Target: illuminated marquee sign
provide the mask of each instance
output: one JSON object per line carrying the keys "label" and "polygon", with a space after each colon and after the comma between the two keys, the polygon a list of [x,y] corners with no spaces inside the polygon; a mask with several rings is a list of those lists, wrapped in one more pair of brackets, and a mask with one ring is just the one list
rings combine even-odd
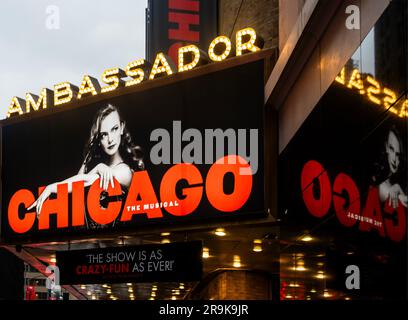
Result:
{"label": "illuminated marquee sign", "polygon": [[202,277],[202,245],[201,241],[184,242],[155,245],[145,245],[81,250],[57,251],[56,254],[57,265],[60,272],[60,284],[64,285],[81,284],[114,283],[141,282],[179,282],[200,281]]}
{"label": "illuminated marquee sign", "polygon": [[[142,90],[97,101],[80,108],[70,108],[36,117],[17,117],[14,121],[5,120],[1,122],[2,160],[1,242],[19,243],[77,238],[102,234],[122,234],[143,230],[150,226],[165,228],[170,225],[186,225],[202,221],[217,223],[240,217],[257,217],[265,215],[263,168],[263,140],[258,137],[263,137],[263,77],[264,67],[263,58],[259,57],[255,61]],[[99,89],[94,79],[85,76],[75,99],[85,99],[85,95],[102,94],[107,87]],[[159,73],[167,74],[164,55],[159,53],[156,58],[161,61],[152,69],[150,77],[154,78]],[[198,54],[194,47],[186,46],[180,53]],[[118,68],[104,72],[103,79],[118,74]],[[197,59],[186,63],[181,60],[180,67],[197,63]],[[127,71],[135,71],[139,65],[136,61]],[[65,86],[66,97],[60,99],[73,99]],[[247,140],[246,131],[257,133]],[[240,50],[253,48],[249,43],[242,46]],[[208,141],[213,141],[214,148],[208,148]],[[220,150],[219,144],[229,140]],[[217,51],[210,47],[210,56]],[[111,88],[120,82],[117,77]]]}
{"label": "illuminated marquee sign", "polygon": [[[208,50],[208,54],[204,54],[196,45],[189,45],[178,48],[178,63],[177,70],[165,54],[161,52],[157,53],[151,69],[149,63],[143,59],[139,59],[128,63],[124,70],[118,67],[106,69],[101,76],[101,80],[107,86],[101,87],[97,79],[85,74],[79,87],[67,82],[62,82],[54,85],[54,90],[43,88],[38,96],[27,92],[25,101],[17,96],[13,97],[7,111],[7,117],[59,106],[69,103],[76,99],[78,100],[83,99],[89,96],[94,96],[116,90],[122,87],[127,87],[137,85],[146,80],[153,80],[159,77],[172,75],[176,72],[183,72],[191,70],[200,64],[208,61],[219,62],[224,60],[230,56],[232,52],[232,42],[227,36],[218,36],[210,44]],[[262,41],[256,34],[255,30],[251,28],[245,28],[238,31],[235,38],[235,55],[238,56],[242,55],[246,52],[254,52],[259,51],[262,46]],[[131,79],[125,80],[126,76]],[[23,108],[25,105],[25,113]]]}

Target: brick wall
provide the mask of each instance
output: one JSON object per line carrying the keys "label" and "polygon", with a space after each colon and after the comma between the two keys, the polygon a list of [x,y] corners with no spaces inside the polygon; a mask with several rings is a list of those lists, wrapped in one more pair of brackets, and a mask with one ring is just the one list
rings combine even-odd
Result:
{"label": "brick wall", "polygon": [[[277,48],[279,44],[279,0],[219,0],[219,34],[230,36],[230,35],[234,36],[236,31],[245,27],[253,27],[257,32],[265,41],[264,48]],[[237,14],[242,1],[242,6],[238,18]],[[235,27],[233,28],[236,17],[237,18]]]}
{"label": "brick wall", "polygon": [[195,298],[203,299],[226,300],[267,300],[271,299],[271,279],[267,274],[250,271],[242,271],[239,270],[235,271],[225,271],[215,276],[199,294],[195,293]]}

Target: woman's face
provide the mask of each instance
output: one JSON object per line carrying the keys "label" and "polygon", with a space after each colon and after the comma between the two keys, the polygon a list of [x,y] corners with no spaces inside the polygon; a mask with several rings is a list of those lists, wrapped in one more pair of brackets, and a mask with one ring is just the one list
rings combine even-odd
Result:
{"label": "woman's face", "polygon": [[391,174],[395,174],[398,170],[400,162],[400,144],[397,137],[396,136],[392,131],[390,131],[388,137],[388,139],[386,145],[386,150],[389,168]]}
{"label": "woman's face", "polygon": [[119,115],[115,110],[108,115],[101,121],[100,130],[100,138],[101,146],[103,150],[107,155],[112,156],[117,152],[121,142],[121,136],[123,133],[123,125],[120,120]]}

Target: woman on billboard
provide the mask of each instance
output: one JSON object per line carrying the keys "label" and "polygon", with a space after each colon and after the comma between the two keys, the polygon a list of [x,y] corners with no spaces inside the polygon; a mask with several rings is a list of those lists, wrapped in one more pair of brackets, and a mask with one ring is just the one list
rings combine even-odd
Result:
{"label": "woman on billboard", "polygon": [[114,106],[109,104],[101,108],[95,116],[88,141],[85,148],[85,155],[83,163],[78,174],[65,180],[48,185],[37,199],[28,209],[36,207],[37,217],[40,215],[42,206],[45,200],[53,193],[57,193],[57,185],[64,183],[68,184],[68,192],[72,192],[72,183],[79,181],[84,181],[85,187],[92,185],[96,180],[100,178],[100,187],[106,191],[110,184],[113,188],[115,178],[126,191],[129,187],[132,179],[133,171],[144,170],[144,164],[141,155],[141,149],[133,143],[131,136],[126,127],[124,122],[121,118],[118,109]]}
{"label": "woman on billboard", "polygon": [[400,201],[404,207],[408,207],[408,197],[401,186],[401,176],[403,180],[401,172],[402,170],[401,166],[403,150],[402,151],[403,146],[402,141],[397,131],[393,126],[389,129],[385,144],[385,152],[386,164],[384,181],[379,184],[379,194],[381,202],[389,201],[389,205],[396,209]]}

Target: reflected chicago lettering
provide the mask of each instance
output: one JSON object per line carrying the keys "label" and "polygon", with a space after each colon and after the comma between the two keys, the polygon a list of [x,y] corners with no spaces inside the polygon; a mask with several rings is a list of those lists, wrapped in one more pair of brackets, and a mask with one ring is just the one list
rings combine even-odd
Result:
{"label": "reflected chicago lettering", "polygon": [[[105,207],[101,205],[101,195],[104,191],[98,179],[91,185],[86,198],[84,181],[77,181],[72,184],[72,203],[69,204],[68,184],[64,183],[58,184],[55,198],[45,200],[36,225],[36,212],[27,209],[35,200],[35,196],[30,190],[21,189],[14,193],[9,203],[7,216],[9,225],[15,233],[22,234],[29,232],[35,226],[40,230],[50,230],[50,216],[56,216],[56,228],[80,227],[85,225],[85,208],[89,214],[89,217],[96,223],[103,225],[111,223],[120,216],[120,221],[124,222],[131,221],[134,215],[143,214],[149,219],[158,219],[163,218],[163,210],[174,216],[185,216],[191,214],[200,204],[204,191],[209,203],[216,209],[222,212],[233,212],[241,208],[247,201],[251,193],[253,180],[252,175],[240,175],[241,170],[250,170],[250,165],[242,157],[235,155],[228,155],[217,160],[210,168],[204,181],[201,173],[194,164],[182,163],[172,166],[164,175],[161,181],[159,193],[160,197],[159,201],[148,174],[146,170],[134,172],[126,199],[121,200],[117,198],[122,194],[122,189],[117,179],[105,192],[116,201],[110,201]],[[224,190],[223,182],[226,175],[233,175],[233,191],[227,194]],[[187,187],[182,188],[182,200],[177,195],[176,188],[180,181],[187,181]],[[44,188],[40,186],[38,194],[40,195]],[[71,217],[69,217],[69,208],[71,208]],[[152,205],[165,203],[169,205]],[[120,211],[124,204],[124,211]]]}
{"label": "reflected chicago lettering", "polygon": [[390,201],[380,201],[380,196],[379,187],[375,186],[370,187],[364,204],[360,196],[360,192],[356,184],[351,177],[343,173],[339,173],[334,180],[332,184],[324,167],[318,161],[310,160],[304,166],[301,173],[301,180],[302,196],[304,203],[310,214],[318,218],[322,218],[327,215],[332,205],[338,220],[343,225],[347,227],[353,227],[358,223],[359,230],[365,232],[375,231],[382,237],[387,237],[393,241],[398,242],[404,239],[406,233],[407,215],[407,210],[404,204],[400,199],[397,204]]}

